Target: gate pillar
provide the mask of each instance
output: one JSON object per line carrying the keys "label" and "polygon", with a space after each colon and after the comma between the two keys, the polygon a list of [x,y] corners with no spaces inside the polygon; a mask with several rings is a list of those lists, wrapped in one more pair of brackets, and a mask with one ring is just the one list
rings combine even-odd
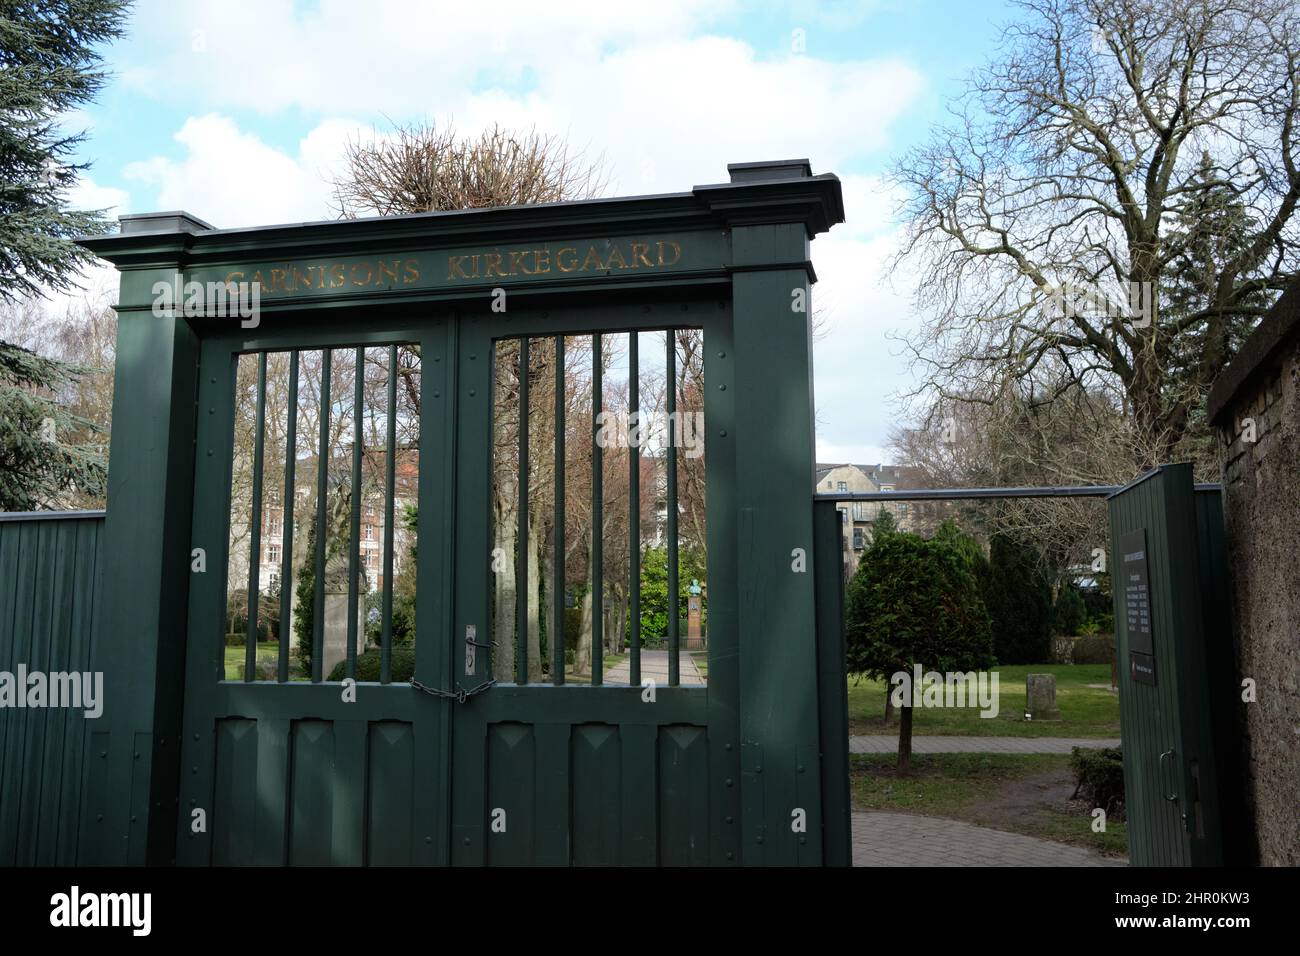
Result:
{"label": "gate pillar", "polygon": [[154,315],[154,282],[171,280],[183,263],[189,232],[213,228],[183,213],[122,217],[122,233],[157,234],[157,240],[121,268],[102,580],[103,608],[92,650],[92,670],[104,673],[104,712],[90,732],[79,863],[85,864],[167,864],[173,860],[185,645],[193,481],[197,338],[184,317]]}
{"label": "gate pillar", "polygon": [[[816,865],[822,863],[822,806],[820,776],[812,511],[806,504],[814,479],[814,442],[809,286],[812,275],[806,210],[791,210],[791,221],[732,225],[734,343],[735,347],[735,448],[741,761],[742,863],[764,865]],[[733,182],[798,179],[812,175],[805,161],[785,164],[747,164],[729,167]]]}

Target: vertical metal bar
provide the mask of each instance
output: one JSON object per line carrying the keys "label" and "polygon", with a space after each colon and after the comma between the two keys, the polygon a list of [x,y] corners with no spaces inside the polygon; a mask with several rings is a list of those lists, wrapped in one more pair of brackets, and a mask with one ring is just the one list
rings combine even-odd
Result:
{"label": "vertical metal bar", "polygon": [[601,334],[593,334],[593,430],[592,453],[592,588],[591,654],[592,686],[603,684],[603,588],[604,580],[603,557],[603,453],[598,441],[600,412],[603,408],[603,359]]}
{"label": "vertical metal bar", "polygon": [[640,451],[639,384],[639,333],[633,329],[629,335],[629,574],[630,684],[638,687],[641,683],[640,584]]}
{"label": "vertical metal bar", "polygon": [[317,469],[317,495],[313,591],[313,618],[311,664],[311,682],[320,682],[323,678],[324,582],[328,539],[327,514],[328,484],[328,459],[329,455],[332,360],[332,351],[326,348],[322,353],[322,364],[319,418],[319,439]]}
{"label": "vertical metal bar", "polygon": [[391,662],[394,546],[396,410],[397,390],[397,345],[390,345],[388,354],[387,411],[386,432],[385,495],[383,562],[384,585],[381,632],[381,683],[391,683]]}
{"label": "vertical metal bar", "polygon": [[281,595],[277,678],[281,682],[288,682],[289,656],[293,598],[292,560],[295,490],[298,398],[299,352],[293,349],[290,353],[284,488],[281,511],[282,535],[280,574]]}
{"label": "vertical metal bar", "polygon": [[668,417],[668,446],[666,450],[668,595],[669,603],[668,626],[669,660],[669,686],[678,686],[680,682],[679,643],[679,616],[680,612],[678,550],[677,425],[677,398],[676,343],[673,329],[665,331],[666,343],[666,393]]}
{"label": "vertical metal bar", "polygon": [[250,527],[247,630],[245,664],[245,681],[255,681],[256,673],[258,607],[260,595],[260,574],[263,466],[265,435],[265,408],[267,353],[262,351],[258,356],[257,390]]}
{"label": "vertical metal bar", "polygon": [[516,557],[516,684],[528,683],[528,528],[529,386],[530,359],[528,337],[523,335],[520,339],[519,353],[518,470],[517,538]]}
{"label": "vertical metal bar", "polygon": [[564,631],[565,609],[565,472],[566,453],[565,440],[566,416],[565,373],[565,340],[562,334],[555,338],[555,406],[553,552],[553,602],[550,640],[552,653],[551,672],[553,685],[565,684],[565,636]]}
{"label": "vertical metal bar", "polygon": [[353,434],[350,490],[351,505],[350,524],[350,542],[348,562],[349,576],[347,591],[348,595],[347,649],[346,677],[355,679],[357,648],[359,636],[358,618],[359,608],[360,540],[362,489],[363,411],[364,397],[364,368],[365,352],[364,347],[358,347],[355,354],[354,381]]}

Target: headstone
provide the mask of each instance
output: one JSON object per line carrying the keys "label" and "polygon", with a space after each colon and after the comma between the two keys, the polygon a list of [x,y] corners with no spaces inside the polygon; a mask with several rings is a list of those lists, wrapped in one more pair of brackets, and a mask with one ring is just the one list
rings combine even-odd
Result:
{"label": "headstone", "polygon": [[1029,720],[1060,720],[1060,712],[1056,705],[1056,693],[1055,676],[1051,674],[1028,674],[1026,678],[1027,692],[1026,715]]}
{"label": "headstone", "polygon": [[[322,678],[328,680],[332,669],[347,657],[348,616],[347,556],[340,555],[331,559],[326,569],[323,632]],[[364,649],[364,601],[359,599],[357,628],[358,656]]]}

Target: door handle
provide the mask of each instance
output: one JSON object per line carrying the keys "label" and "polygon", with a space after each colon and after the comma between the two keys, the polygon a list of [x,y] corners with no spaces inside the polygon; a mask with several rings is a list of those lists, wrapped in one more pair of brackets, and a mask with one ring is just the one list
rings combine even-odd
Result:
{"label": "door handle", "polygon": [[[1174,756],[1174,750],[1170,749],[1160,754],[1158,766],[1161,772],[1162,779],[1163,777],[1163,769],[1165,758]],[[1164,798],[1170,802],[1177,803],[1179,799],[1177,792],[1164,794]]]}

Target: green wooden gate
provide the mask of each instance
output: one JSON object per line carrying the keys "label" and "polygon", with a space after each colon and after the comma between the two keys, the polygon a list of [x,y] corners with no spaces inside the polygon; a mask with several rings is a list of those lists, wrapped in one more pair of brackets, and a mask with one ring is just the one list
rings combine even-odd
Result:
{"label": "green wooden gate", "polygon": [[1236,741],[1231,733],[1234,687],[1229,619],[1224,582],[1221,491],[1194,487],[1190,464],[1160,466],[1110,497],[1111,567],[1120,676],[1121,723],[1130,855],[1134,865],[1221,866],[1225,858],[1225,808],[1234,805],[1236,785],[1232,771]]}
{"label": "green wooden gate", "polygon": [[[124,218],[122,234],[85,243],[122,270],[102,629],[94,652],[109,689],[82,825],[86,862],[221,864],[811,864],[848,862],[842,657],[818,611],[813,519],[809,240],[844,218],[838,180],[796,162],[730,166],[731,182],[666,196],[223,231],[180,213]],[[565,466],[551,469],[553,553],[564,553],[568,510],[590,509],[592,579],[604,582],[602,542],[627,541],[628,582],[638,581],[639,522],[654,521],[667,554],[666,673],[653,688],[642,668],[636,587],[628,597],[629,669],[625,683],[608,680],[597,652],[582,685],[566,681],[563,587],[542,614],[529,610],[527,583],[548,571],[499,531],[493,503],[513,499],[516,534],[528,534],[530,462],[552,456],[564,463],[565,416],[637,407],[637,359],[629,360],[628,395],[602,394],[602,341],[622,335],[630,352],[657,340],[669,426],[652,490],[638,454],[627,454],[626,492],[661,509],[628,506],[627,528],[606,528],[602,443],[592,435],[590,488],[564,490]],[[676,404],[689,396],[675,368],[682,330],[700,351],[690,399],[702,411],[708,604],[707,684],[682,682]],[[417,473],[413,684],[402,681],[393,606],[394,555],[404,468]],[[363,493],[340,495],[348,515],[326,514],[333,487],[363,488],[365,468],[384,486],[381,548],[382,602],[369,608],[361,589]],[[158,309],[159,288],[220,287],[256,280],[262,294],[258,321]],[[552,441],[530,448],[534,351],[556,377]],[[566,361],[591,368],[593,404],[576,412],[563,396]],[[307,547],[307,573],[265,588],[264,554],[293,569],[291,551]],[[294,676],[289,626],[258,642],[266,619],[307,622],[296,643],[310,658]],[[370,384],[388,395],[373,444],[363,433]],[[605,587],[591,587],[592,646],[600,649]],[[495,458],[505,444],[519,469],[507,494]],[[299,388],[316,388],[316,421],[299,420]],[[317,495],[299,501],[293,471],[315,471]],[[494,575],[512,568],[514,607],[505,609]],[[247,581],[243,618],[232,617],[231,593]],[[320,545],[294,531],[306,519],[323,530]],[[372,625],[379,671],[364,671]],[[402,356],[418,356],[419,375],[402,378]],[[334,519],[349,530],[334,553]],[[267,386],[284,371],[287,393]]]}

